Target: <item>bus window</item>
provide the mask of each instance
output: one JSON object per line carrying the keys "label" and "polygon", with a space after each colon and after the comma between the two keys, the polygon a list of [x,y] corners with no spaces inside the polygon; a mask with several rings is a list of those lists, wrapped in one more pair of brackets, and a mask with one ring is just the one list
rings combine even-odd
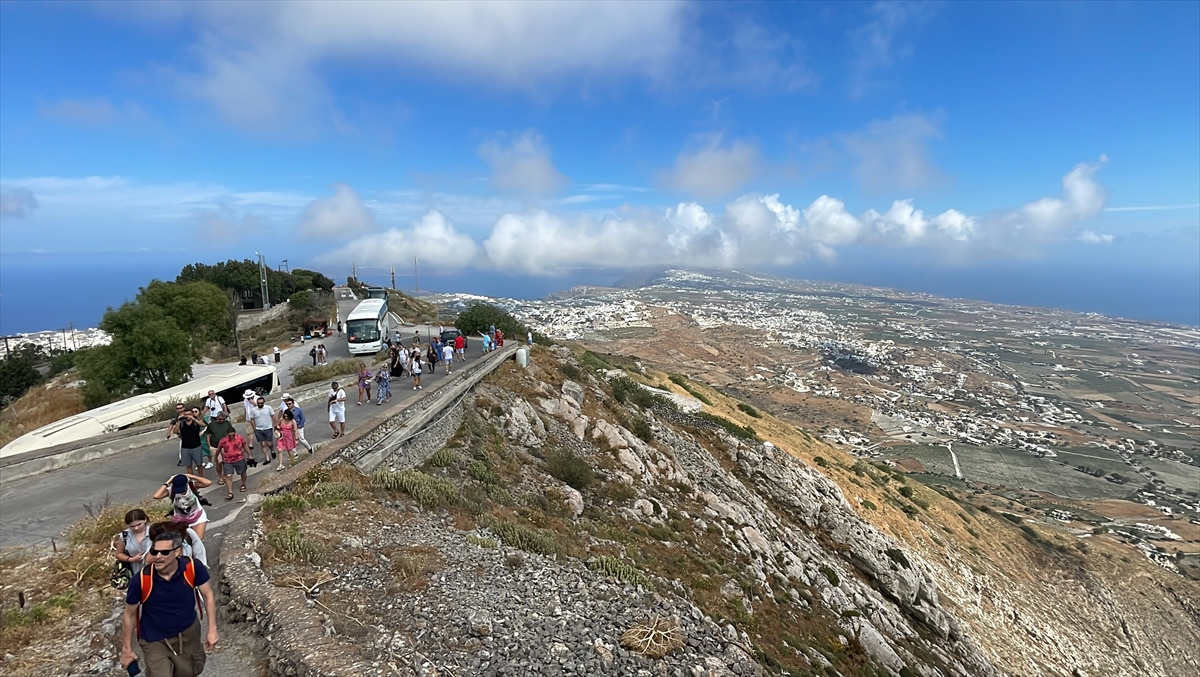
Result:
{"label": "bus window", "polygon": [[380,333],[377,321],[373,319],[361,319],[347,321],[347,327],[348,341],[357,343],[378,341],[380,338]]}

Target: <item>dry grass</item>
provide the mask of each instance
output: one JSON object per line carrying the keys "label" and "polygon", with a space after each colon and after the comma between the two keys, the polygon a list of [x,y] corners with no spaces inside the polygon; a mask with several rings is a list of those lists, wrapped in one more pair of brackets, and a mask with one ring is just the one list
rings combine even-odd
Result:
{"label": "dry grass", "polygon": [[79,388],[66,386],[79,377],[73,370],[65,373],[46,384],[35,387],[0,412],[0,447],[30,431],[86,410],[84,406]]}
{"label": "dry grass", "polygon": [[72,668],[73,653],[64,650],[64,641],[91,635],[96,623],[106,618],[120,605],[124,593],[110,588],[108,579],[114,560],[110,554],[109,539],[124,528],[123,516],[129,509],[140,507],[151,514],[163,512],[160,505],[147,503],[140,505],[94,505],[84,508],[88,514],[69,530],[69,541],[58,546],[59,551],[48,555],[17,549],[7,550],[0,558],[0,647],[18,658],[5,663],[4,674],[19,677],[78,673],[78,666]]}

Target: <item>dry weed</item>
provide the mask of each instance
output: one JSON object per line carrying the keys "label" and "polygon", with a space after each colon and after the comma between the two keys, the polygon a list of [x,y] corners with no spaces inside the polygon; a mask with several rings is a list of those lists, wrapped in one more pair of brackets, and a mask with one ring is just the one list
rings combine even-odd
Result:
{"label": "dry weed", "polygon": [[0,412],[0,447],[26,433],[59,420],[86,411],[80,391],[77,387],[66,386],[78,377],[74,372],[68,372],[46,384],[35,387]]}
{"label": "dry weed", "polygon": [[627,630],[622,634],[620,642],[622,646],[632,651],[658,660],[671,651],[684,647],[685,641],[677,619],[655,616],[649,621],[635,625]]}

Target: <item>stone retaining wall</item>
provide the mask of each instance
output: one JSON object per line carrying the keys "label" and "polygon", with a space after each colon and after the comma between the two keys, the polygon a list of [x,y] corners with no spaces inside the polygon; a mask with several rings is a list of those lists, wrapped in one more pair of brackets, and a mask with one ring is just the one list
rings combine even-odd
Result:
{"label": "stone retaining wall", "polygon": [[290,308],[290,304],[287,301],[277,304],[266,310],[259,310],[241,311],[238,315],[236,323],[238,331],[245,330],[262,324],[280,317],[287,313]]}

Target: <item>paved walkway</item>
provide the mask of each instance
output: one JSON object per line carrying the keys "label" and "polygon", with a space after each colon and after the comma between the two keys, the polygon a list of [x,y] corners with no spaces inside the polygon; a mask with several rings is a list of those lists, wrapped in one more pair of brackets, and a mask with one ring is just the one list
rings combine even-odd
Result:
{"label": "paved walkway", "polygon": [[[0,480],[0,549],[15,546],[49,547],[52,538],[62,542],[62,531],[85,515],[83,505],[100,505],[107,499],[113,503],[136,503],[147,497],[171,475],[177,472],[178,439],[165,440],[166,423],[163,423],[164,442],[74,465],[52,472],[8,482]],[[418,395],[424,395],[436,390],[446,379],[442,368],[434,374],[423,374],[423,391],[413,392],[410,378],[394,379],[392,404],[381,407],[372,404],[354,405],[357,393],[353,383],[348,384],[347,430],[351,430],[383,410],[396,409]],[[299,403],[307,415],[306,437],[314,445],[329,440],[331,435],[325,412],[325,397]],[[214,505],[207,510],[211,521],[217,521],[237,507],[245,495],[240,494],[232,503],[224,500],[224,488],[215,486],[203,492]],[[275,469],[261,465],[249,475],[250,492],[258,480]],[[469,351],[467,363],[459,363],[462,369],[474,364],[481,356],[479,344],[477,340]],[[278,408],[278,399],[272,397],[271,406]],[[261,458],[260,451],[255,449],[256,458]]]}

